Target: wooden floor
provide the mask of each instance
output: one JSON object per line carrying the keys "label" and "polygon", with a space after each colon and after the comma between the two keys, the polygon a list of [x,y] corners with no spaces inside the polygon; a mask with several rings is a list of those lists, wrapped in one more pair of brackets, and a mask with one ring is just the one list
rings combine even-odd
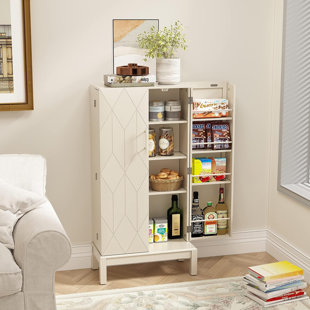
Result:
{"label": "wooden floor", "polygon": [[[69,271],[56,272],[56,282],[55,286],[56,294],[70,294],[80,292],[87,292],[111,289],[171,283],[229,277],[241,276],[247,273],[247,267],[277,261],[265,251],[261,253],[254,253],[204,258],[198,259],[198,276],[190,276],[188,273],[189,268],[188,261],[180,262],[175,261],[154,263],[120,266],[108,267],[108,285],[99,285],[99,279],[98,270],[85,269]],[[310,293],[310,288],[307,292]]]}

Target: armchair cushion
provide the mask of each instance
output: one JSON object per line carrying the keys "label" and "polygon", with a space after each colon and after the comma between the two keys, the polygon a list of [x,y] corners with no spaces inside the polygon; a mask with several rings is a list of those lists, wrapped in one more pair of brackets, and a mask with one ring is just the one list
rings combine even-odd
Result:
{"label": "armchair cushion", "polygon": [[16,222],[20,218],[26,213],[43,204],[46,200],[46,198],[37,194],[9,184],[0,179],[0,242],[4,245],[11,249],[15,248],[14,247],[14,242],[12,233]]}
{"label": "armchair cushion", "polygon": [[15,262],[15,261],[10,250],[6,248],[3,244],[0,243],[0,256],[1,260],[0,267],[0,298],[6,296],[14,294],[21,291],[22,285],[22,274],[21,270]]}

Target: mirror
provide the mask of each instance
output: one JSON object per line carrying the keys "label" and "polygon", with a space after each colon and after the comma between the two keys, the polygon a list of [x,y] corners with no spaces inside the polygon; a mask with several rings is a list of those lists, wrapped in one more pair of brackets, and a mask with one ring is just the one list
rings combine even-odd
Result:
{"label": "mirror", "polygon": [[1,0],[0,3],[0,111],[33,110],[33,105],[32,71],[31,52],[30,10],[30,0]]}

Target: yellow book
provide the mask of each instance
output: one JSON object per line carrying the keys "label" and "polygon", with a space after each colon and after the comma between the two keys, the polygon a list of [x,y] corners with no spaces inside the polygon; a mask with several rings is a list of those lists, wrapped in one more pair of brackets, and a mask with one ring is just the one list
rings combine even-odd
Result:
{"label": "yellow book", "polygon": [[279,262],[267,264],[256,266],[250,267],[248,268],[250,273],[258,279],[266,282],[294,276],[303,275],[303,270],[300,268],[287,261],[283,261]]}

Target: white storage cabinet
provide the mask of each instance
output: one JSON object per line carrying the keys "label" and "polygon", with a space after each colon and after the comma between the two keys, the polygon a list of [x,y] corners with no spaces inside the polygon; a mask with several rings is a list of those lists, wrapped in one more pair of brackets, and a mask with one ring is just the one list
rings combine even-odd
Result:
{"label": "white storage cabinet", "polygon": [[[158,261],[191,259],[189,274],[197,275],[197,249],[191,242],[191,211],[192,191],[198,190],[203,207],[209,199],[217,202],[219,185],[225,186],[225,201],[229,208],[229,234],[222,236],[192,238],[198,241],[213,238],[229,238],[231,225],[233,202],[233,142],[231,150],[192,150],[192,124],[196,121],[192,119],[192,98],[228,98],[230,103],[229,117],[220,120],[229,120],[232,140],[234,136],[234,87],[226,82],[215,83],[206,82],[184,83],[176,85],[162,85],[153,87],[113,88],[96,85],[91,85],[91,131],[92,163],[92,222],[93,268],[100,268],[100,283],[105,284],[107,280],[107,266]],[[172,193],[179,195],[179,204],[183,211],[183,239],[171,240],[165,243],[148,244],[148,228],[149,218],[158,217],[165,217],[170,206]],[[198,156],[227,156],[227,181],[199,184],[192,184],[191,157]],[[165,156],[148,157],[148,127],[154,128],[158,137],[159,128],[164,125],[173,128],[175,140],[174,156]],[[164,166],[176,170],[184,177],[183,187],[176,192],[157,192],[149,189],[149,175],[158,173]],[[182,119],[178,121],[149,122],[149,103],[153,100],[179,100],[182,105]]]}

